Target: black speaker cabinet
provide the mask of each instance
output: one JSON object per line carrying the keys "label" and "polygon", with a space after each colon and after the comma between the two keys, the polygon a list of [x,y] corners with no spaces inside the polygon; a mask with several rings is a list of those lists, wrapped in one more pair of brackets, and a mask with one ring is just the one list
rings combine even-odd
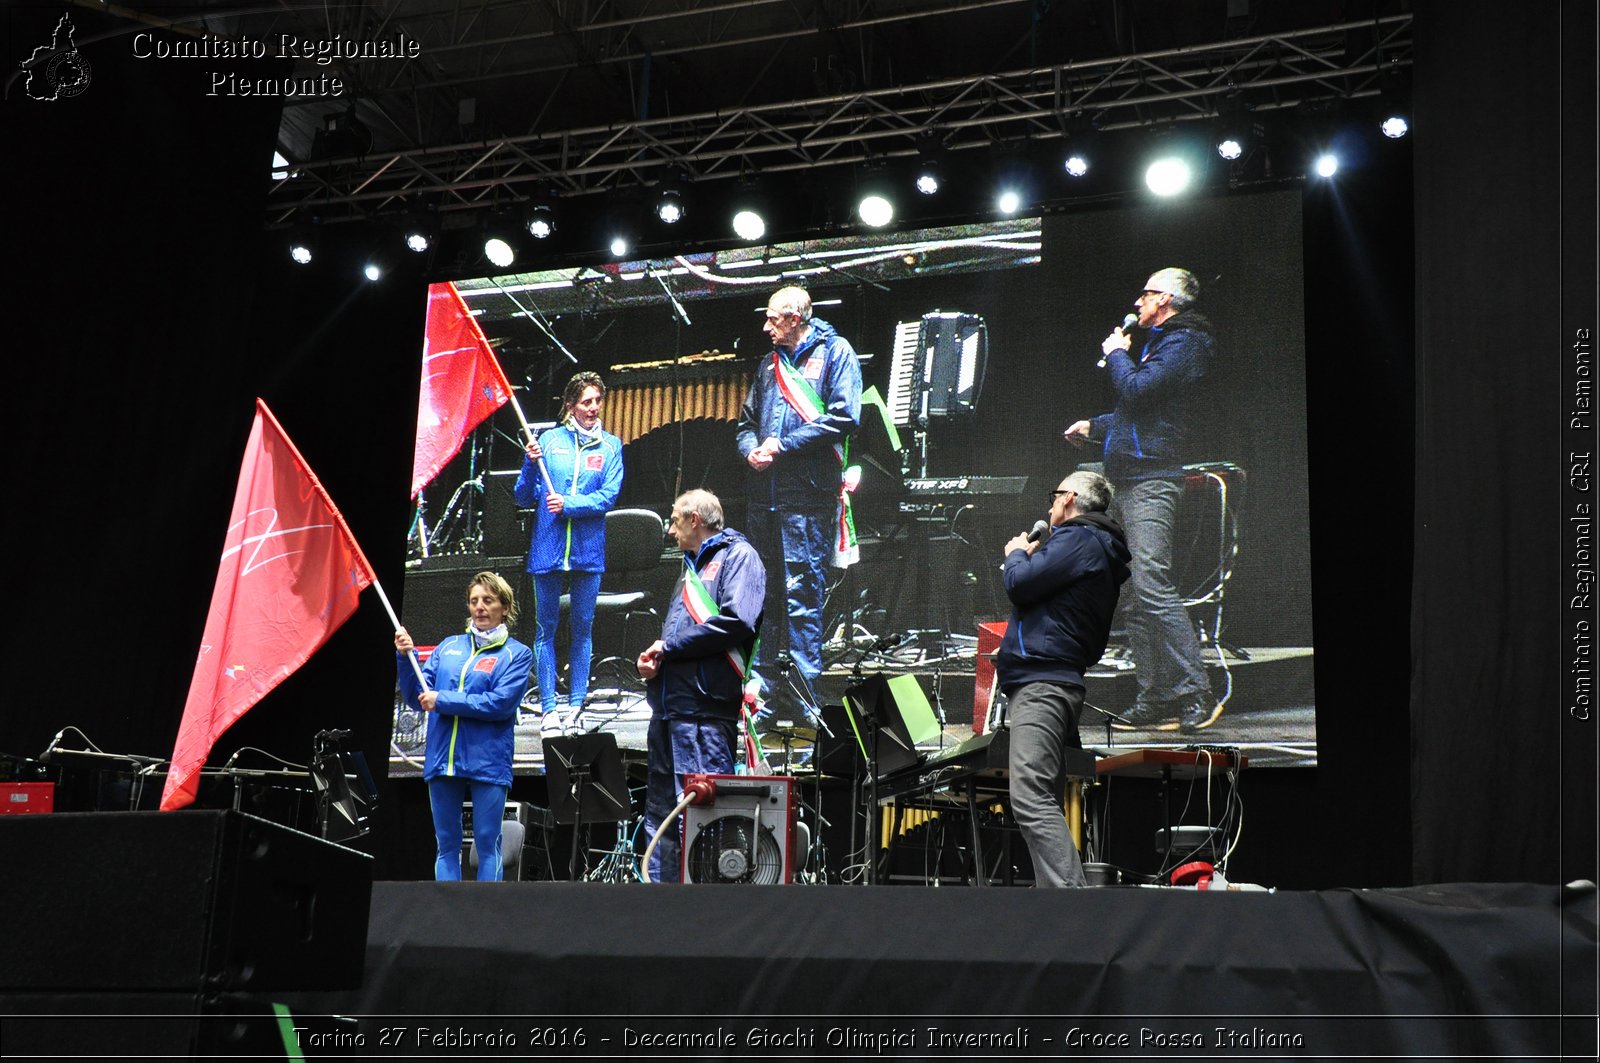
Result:
{"label": "black speaker cabinet", "polygon": [[8,869],[0,879],[0,912],[7,959],[0,967],[0,991],[248,991],[352,988],[360,985],[370,902],[372,859],[367,855],[240,812],[197,810],[172,812],[61,813],[0,817],[0,851],[7,852]]}

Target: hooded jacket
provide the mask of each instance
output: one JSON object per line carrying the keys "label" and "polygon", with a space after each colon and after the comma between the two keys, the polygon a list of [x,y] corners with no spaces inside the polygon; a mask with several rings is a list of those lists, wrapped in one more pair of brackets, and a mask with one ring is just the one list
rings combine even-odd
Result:
{"label": "hooded jacket", "polygon": [[[762,621],[766,584],[765,566],[747,539],[738,531],[726,528],[707,539],[694,556],[685,555],[686,572],[675,585],[663,625],[661,671],[647,683],[647,698],[655,717],[737,719],[743,692],[743,680],[729,655],[746,662],[753,651]],[[685,602],[684,585],[688,568],[693,568],[718,607],[718,614],[696,623]]]}
{"label": "hooded jacket", "polygon": [[[454,777],[507,786],[511,784],[514,749],[514,727],[521,700],[527,689],[533,660],[532,650],[509,636],[476,650],[472,634],[464,633],[444,639],[421,666],[430,688],[439,692],[435,711],[428,713],[424,778]],[[406,656],[397,654],[398,682],[406,704],[418,709],[421,688]]]}
{"label": "hooded jacket", "polygon": [[1137,362],[1128,352],[1116,351],[1107,356],[1107,367],[1116,397],[1114,412],[1093,418],[1091,434],[1104,439],[1105,474],[1116,483],[1180,477],[1184,463],[1195,459],[1190,452],[1193,427],[1199,422],[1205,397],[1200,386],[1216,353],[1211,323],[1196,311],[1186,310],[1150,330]]}
{"label": "hooded jacket", "polygon": [[536,462],[526,457],[512,493],[518,505],[536,511],[527,569],[531,574],[558,571],[604,572],[605,565],[605,515],[616,502],[623,479],[622,443],[616,436],[601,431],[596,438],[586,440],[565,422],[546,431],[538,439],[555,491],[564,498],[564,511],[558,517],[545,508],[546,487]]}
{"label": "hooded jacket", "polygon": [[798,369],[823,402],[825,413],[808,423],[790,405],[779,389],[771,353],[761,360],[742,408],[736,437],[740,452],[745,458],[770,436],[778,439],[783,449],[767,472],[753,473],[752,500],[763,500],[770,494],[796,496],[838,493],[842,469],[832,445],[842,443],[859,425],[862,387],[861,365],[851,345],[826,321],[813,316],[809,333],[790,356],[778,348],[776,354]]}
{"label": "hooded jacket", "polygon": [[1128,578],[1130,556],[1121,524],[1108,514],[1093,512],[1077,515],[1054,529],[1031,557],[1021,548],[1009,552],[1003,567],[1005,590],[1014,608],[997,656],[997,673],[1002,690],[1008,694],[1025,683],[1043,681],[1084,686],[1083,674],[1104,655],[1121,584]]}

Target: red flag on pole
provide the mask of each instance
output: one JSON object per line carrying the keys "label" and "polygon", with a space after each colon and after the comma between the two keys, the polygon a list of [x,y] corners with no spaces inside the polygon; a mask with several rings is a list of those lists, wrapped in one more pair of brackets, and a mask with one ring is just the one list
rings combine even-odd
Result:
{"label": "red flag on pole", "polygon": [[452,283],[430,284],[411,491],[412,499],[455,456],[468,434],[512,396],[512,389],[491,348]]}
{"label": "red flag on pole", "polygon": [[360,593],[377,577],[334,504],[265,404],[260,399],[243,459],[229,525],[202,640],[160,806],[165,811],[192,804],[198,789],[201,770],[218,736],[306,661],[356,609]]}

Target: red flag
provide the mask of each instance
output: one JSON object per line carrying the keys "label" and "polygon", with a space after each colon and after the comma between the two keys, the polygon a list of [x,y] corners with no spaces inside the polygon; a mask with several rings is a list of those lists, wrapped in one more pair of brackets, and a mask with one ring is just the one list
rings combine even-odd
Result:
{"label": "red flag", "polygon": [[411,493],[412,499],[453,458],[474,428],[512,397],[512,389],[491,348],[452,283],[430,284]]}
{"label": "red flag", "polygon": [[160,806],[163,811],[184,807],[195,799],[201,770],[218,736],[307,660],[356,609],[360,592],[377,578],[335,505],[265,404],[258,399],[255,419],[243,459],[228,530],[199,653]]}

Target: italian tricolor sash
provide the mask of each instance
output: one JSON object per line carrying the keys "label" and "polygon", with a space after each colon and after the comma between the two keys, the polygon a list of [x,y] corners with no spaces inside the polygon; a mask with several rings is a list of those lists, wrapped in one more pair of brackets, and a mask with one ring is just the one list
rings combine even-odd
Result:
{"label": "italian tricolor sash", "polygon": [[[720,608],[695,569],[692,562],[686,558],[685,565],[685,576],[682,582],[682,600],[692,620],[697,624],[704,623],[711,618],[720,615]],[[752,645],[749,654],[744,654],[735,649],[728,650],[726,655],[743,685],[748,676],[750,663],[756,648]]]}
{"label": "italian tricolor sash", "polygon": [[[833,540],[832,566],[846,568],[859,560],[859,549],[850,496],[859,482],[859,469],[852,476],[849,467],[849,438],[832,445],[840,464],[841,479],[837,494],[838,502]],[[818,394],[796,367],[789,365],[775,349],[773,356],[776,383],[786,402],[808,424],[826,413],[826,407]]]}

